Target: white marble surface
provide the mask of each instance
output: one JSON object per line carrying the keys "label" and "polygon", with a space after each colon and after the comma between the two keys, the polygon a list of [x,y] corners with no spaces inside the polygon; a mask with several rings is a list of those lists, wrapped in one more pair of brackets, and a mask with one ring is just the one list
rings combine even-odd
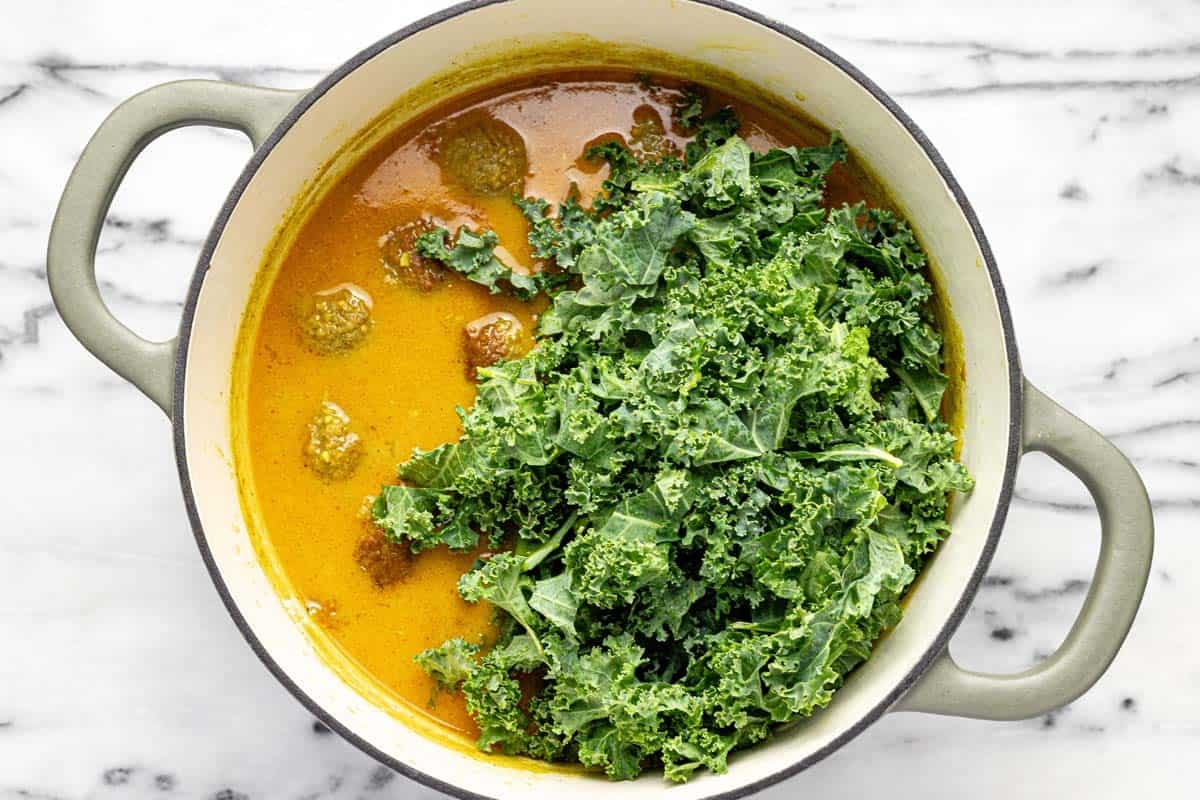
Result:
{"label": "white marble surface", "polygon": [[[1200,750],[1200,541],[1200,137],[1200,3],[1190,0],[934,4],[909,0],[773,1],[752,4],[814,35],[848,57],[898,98],[943,151],[984,221],[1006,282],[1028,376],[1119,443],[1143,470],[1157,509],[1158,551],[1144,607],[1122,654],[1092,692],[1060,713],[1027,722],[1001,724],[904,714],[889,716],[839,753],[763,797],[1088,798],[1197,796],[1194,757]],[[117,101],[150,84],[181,77],[215,77],[303,87],[367,43],[439,6],[437,2],[312,3],[217,0],[181,5],[132,0],[8,3],[0,29],[0,589],[0,799],[434,797],[323,731],[256,661],[223,610],[197,555],[178,491],[168,423],[148,401],[93,360],[68,334],[52,309],[44,275],[44,243],[59,191],[86,138]],[[1098,521],[1080,485],[1040,456],[1023,463],[1018,494],[992,573],[953,644],[968,666],[1002,671],[1028,665],[1057,646],[1080,604],[1097,548]],[[248,152],[239,136],[189,129],[152,145],[119,192],[100,246],[103,293],[119,316],[150,336],[171,334],[200,241]]]}

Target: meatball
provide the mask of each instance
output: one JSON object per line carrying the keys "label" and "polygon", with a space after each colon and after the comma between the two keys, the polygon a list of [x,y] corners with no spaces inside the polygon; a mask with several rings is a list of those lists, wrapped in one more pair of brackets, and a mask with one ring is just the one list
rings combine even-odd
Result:
{"label": "meatball", "polygon": [[469,379],[475,380],[478,367],[488,366],[520,355],[528,349],[527,337],[520,321],[513,315],[507,312],[495,312],[476,319],[467,324],[464,329],[464,345]]}
{"label": "meatball", "polygon": [[416,251],[417,241],[421,235],[435,230],[437,226],[427,218],[421,218],[393,228],[379,238],[380,257],[385,271],[385,279],[389,282],[408,286],[427,293],[443,281],[447,270],[437,261],[426,257]]}
{"label": "meatball", "polygon": [[307,467],[325,482],[344,480],[354,473],[363,455],[363,443],[359,436],[350,429],[350,418],[342,408],[333,402],[327,400],[322,402],[319,410],[308,424],[308,435],[304,450],[304,457]]}
{"label": "meatball", "polygon": [[371,314],[372,302],[368,293],[355,285],[349,283],[315,293],[302,310],[299,319],[299,329],[302,338],[309,349],[320,355],[332,355],[348,352],[361,344],[372,328],[373,322]]}
{"label": "meatball", "polygon": [[656,110],[648,105],[643,105],[634,110],[633,117],[634,123],[630,130],[628,141],[629,148],[639,160],[649,160],[656,161],[668,156],[678,157],[680,152],[677,146],[668,136],[662,119]]}
{"label": "meatball", "polygon": [[371,580],[376,588],[384,589],[394,585],[404,579],[409,572],[412,557],[409,546],[396,543],[387,538],[383,532],[372,526],[372,530],[359,541],[355,549],[354,558],[359,567]]}
{"label": "meatball", "polygon": [[522,194],[528,165],[525,145],[521,135],[513,128],[483,111],[468,113],[450,122],[440,134],[436,147],[436,157],[445,177],[474,194],[488,196]]}

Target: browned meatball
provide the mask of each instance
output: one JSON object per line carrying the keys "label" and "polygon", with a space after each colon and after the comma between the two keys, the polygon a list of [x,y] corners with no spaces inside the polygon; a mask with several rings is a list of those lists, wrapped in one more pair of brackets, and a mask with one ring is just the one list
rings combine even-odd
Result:
{"label": "browned meatball", "polygon": [[318,477],[327,482],[344,480],[354,473],[364,452],[362,440],[350,427],[350,418],[342,408],[333,402],[325,400],[308,425],[308,435],[304,449],[305,463]]}
{"label": "browned meatball", "polygon": [[299,317],[299,330],[302,338],[309,349],[321,355],[333,355],[348,352],[362,343],[374,325],[371,315],[372,303],[369,294],[359,287],[349,283],[315,293],[301,310]]}
{"label": "browned meatball", "polygon": [[373,527],[358,543],[355,550],[354,558],[361,570],[367,574],[377,588],[384,589],[394,585],[404,579],[409,572],[412,557],[409,546],[393,542],[386,537],[383,532]]}
{"label": "browned meatball", "polygon": [[668,136],[662,119],[656,110],[648,105],[643,105],[634,110],[633,117],[634,122],[631,128],[628,141],[629,149],[641,160],[658,160],[667,156],[679,156],[680,152],[677,146]]}
{"label": "browned meatball", "polygon": [[437,226],[426,217],[397,226],[386,232],[379,240],[380,256],[385,272],[385,279],[389,282],[408,286],[427,292],[439,285],[445,277],[446,270],[439,262],[421,255],[416,249],[417,241],[421,235],[433,231]]}
{"label": "browned meatball", "polygon": [[464,345],[466,357],[468,377],[472,380],[476,379],[477,368],[490,365],[519,356],[528,350],[528,337],[520,321],[513,315],[507,312],[495,312],[476,319],[467,324],[464,329]]}
{"label": "browned meatball", "polygon": [[514,128],[483,111],[474,111],[452,120],[441,132],[436,145],[436,157],[445,177],[475,194],[486,196],[522,194],[528,166],[525,144],[521,136]]}

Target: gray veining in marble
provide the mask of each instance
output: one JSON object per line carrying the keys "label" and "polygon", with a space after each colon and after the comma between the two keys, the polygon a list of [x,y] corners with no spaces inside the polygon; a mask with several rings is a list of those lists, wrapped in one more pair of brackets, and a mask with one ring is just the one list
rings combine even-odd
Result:
{"label": "gray veining in marble", "polygon": [[[937,144],[979,211],[1006,281],[1025,368],[1035,383],[1122,445],[1143,472],[1158,514],[1158,554],[1143,610],[1121,656],[1090,694],[1061,711],[1026,723],[989,723],[905,714],[888,717],[839,753],[763,797],[1075,798],[1195,798],[1194,756],[1200,749],[1200,647],[1194,636],[1200,593],[1200,5],[1193,0],[946,4],[912,0],[761,1],[751,4],[829,43],[897,97]],[[307,86],[364,45],[435,8],[438,2],[331,4],[214,1],[175,5],[136,0],[10,3],[0,32],[0,604],[0,800],[79,800],[83,798],[424,798],[437,796],[380,767],[316,723],[262,668],[229,621],[197,556],[180,500],[167,422],[150,403],[92,359],[66,332],[50,304],[44,269],[45,239],[59,192],[88,135],[119,100],[149,85],[183,77],[211,77],[289,87]],[[1000,552],[952,648],[968,667],[1017,670],[1050,653],[1065,634],[1084,596],[1097,549],[1098,522],[1082,486],[1042,456],[1026,458]],[[119,192],[101,240],[100,277],[104,296],[118,315],[146,335],[170,336],[200,241],[249,150],[241,138],[225,131],[187,130],[151,145]]]}

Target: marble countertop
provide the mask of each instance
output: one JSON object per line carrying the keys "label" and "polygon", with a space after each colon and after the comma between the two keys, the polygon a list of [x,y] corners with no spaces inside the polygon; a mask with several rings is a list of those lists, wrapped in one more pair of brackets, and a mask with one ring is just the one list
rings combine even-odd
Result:
{"label": "marble countertop", "polygon": [[[1094,690],[1062,711],[1026,722],[993,723],[908,714],[890,715],[832,757],[762,796],[963,798],[1196,797],[1192,759],[1200,748],[1200,646],[1195,635],[1200,598],[1200,136],[1200,5],[1194,0],[944,4],[917,0],[766,0],[750,4],[830,44],[894,94],[940,148],[981,215],[1006,282],[1026,372],[1033,381],[1124,447],[1145,475],[1157,512],[1158,550],[1144,606],[1122,653]],[[0,800],[181,797],[222,800],[437,796],[379,766],[323,728],[262,668],[226,615],[195,550],[178,489],[168,422],[151,403],[89,356],[67,332],[51,306],[43,267],[46,237],[59,192],[86,139],[117,102],[145,86],[182,77],[213,77],[289,87],[307,86],[364,45],[441,5],[437,2],[318,3],[217,1],[174,5],[138,0],[14,3],[0,31],[0,466]],[[1080,605],[1098,548],[1098,519],[1081,485],[1042,456],[1023,462],[1016,497],[992,571],[952,645],[957,658],[975,669],[1017,670],[1047,655],[1062,639]],[[227,132],[191,128],[152,144],[119,191],[101,240],[99,270],[103,293],[117,315],[148,336],[171,336],[202,237],[249,152],[241,138]]]}

